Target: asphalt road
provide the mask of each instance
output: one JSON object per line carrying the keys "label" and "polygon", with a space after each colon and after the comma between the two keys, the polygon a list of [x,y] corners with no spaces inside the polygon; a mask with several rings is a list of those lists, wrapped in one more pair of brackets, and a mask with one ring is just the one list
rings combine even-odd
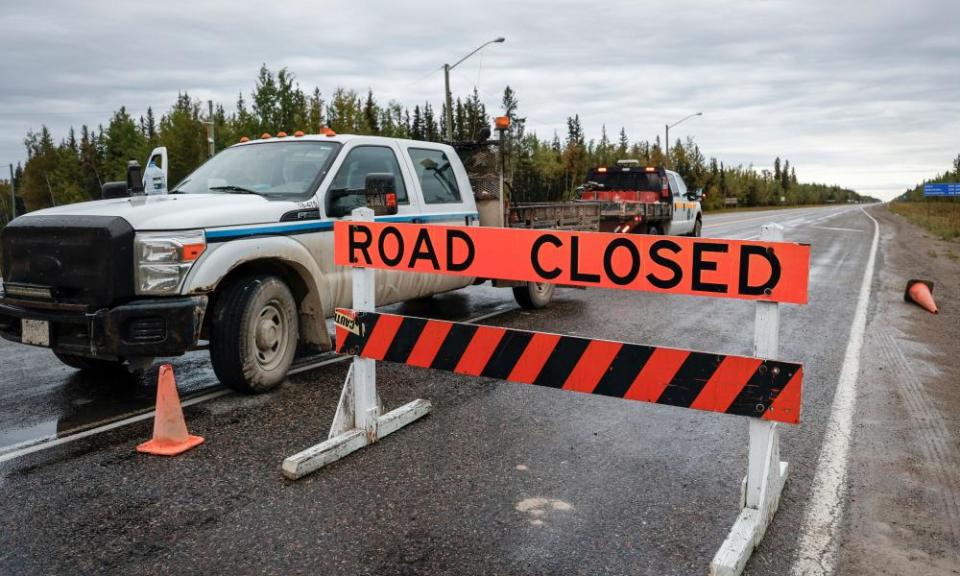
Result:
{"label": "asphalt road", "polygon": [[[741,418],[549,390],[388,365],[380,368],[380,392],[388,409],[417,397],[430,398],[435,408],[430,417],[306,479],[293,484],[280,478],[280,460],[326,436],[346,367],[338,364],[296,375],[277,393],[254,398],[230,394],[186,409],[192,432],[208,438],[204,445],[175,461],[137,456],[133,447],[150,433],[146,421],[0,463],[0,518],[0,573],[70,573],[591,574],[702,574],[737,516],[740,482],[746,470],[747,422]],[[746,569],[751,574],[789,574],[844,352],[874,225],[857,207],[838,207],[721,214],[705,218],[704,236],[755,239],[762,223],[776,221],[785,227],[785,240],[812,243],[810,305],[782,307],[780,358],[806,363],[802,425],[782,427],[781,455],[792,467],[775,521]],[[504,326],[743,355],[752,354],[754,304],[740,301],[613,291],[560,290],[551,309],[531,313],[512,309],[509,291],[475,288],[398,308],[406,313],[464,320],[497,309],[507,311],[485,322]],[[0,343],[0,447],[28,443],[141,411],[153,400],[149,379],[94,382],[63,367],[48,352]],[[202,352],[177,362],[177,379],[188,396],[216,386]]]}

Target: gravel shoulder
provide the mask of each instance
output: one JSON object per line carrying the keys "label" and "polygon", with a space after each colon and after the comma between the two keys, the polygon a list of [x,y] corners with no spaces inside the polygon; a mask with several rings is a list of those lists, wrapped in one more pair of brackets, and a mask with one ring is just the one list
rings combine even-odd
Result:
{"label": "gravel shoulder", "polygon": [[[922,574],[931,576],[960,574],[960,434],[960,274],[960,242],[940,241],[882,206],[869,211],[881,223],[880,268],[874,279],[872,313],[868,324],[850,465],[850,499],[841,548],[839,574]],[[904,287],[909,278],[933,280],[940,315],[933,315],[903,300]]]}

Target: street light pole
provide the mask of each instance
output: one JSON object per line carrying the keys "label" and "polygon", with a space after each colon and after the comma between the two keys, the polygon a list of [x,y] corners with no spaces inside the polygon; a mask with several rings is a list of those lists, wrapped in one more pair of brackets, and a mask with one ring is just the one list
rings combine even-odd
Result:
{"label": "street light pole", "polygon": [[494,43],[504,43],[505,37],[499,37],[483,44],[462,58],[452,65],[444,64],[445,92],[446,114],[446,138],[447,142],[453,142],[453,125],[452,102],[452,95],[450,89],[450,81],[449,77],[450,71],[488,45]]}
{"label": "street light pole", "polygon": [[670,166],[670,160],[669,151],[670,141],[669,134],[670,128],[674,127],[683,122],[693,117],[698,116],[702,116],[702,112],[696,112],[698,113],[691,114],[672,124],[665,125],[665,164],[668,169]]}

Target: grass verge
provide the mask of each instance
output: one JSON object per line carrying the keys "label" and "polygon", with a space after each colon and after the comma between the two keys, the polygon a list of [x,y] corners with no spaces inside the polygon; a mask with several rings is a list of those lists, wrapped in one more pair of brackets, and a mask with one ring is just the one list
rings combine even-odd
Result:
{"label": "grass verge", "polygon": [[910,222],[926,229],[938,237],[945,240],[952,240],[960,237],[960,202],[951,201],[941,202],[927,202],[891,202],[889,206],[891,211],[904,217]]}

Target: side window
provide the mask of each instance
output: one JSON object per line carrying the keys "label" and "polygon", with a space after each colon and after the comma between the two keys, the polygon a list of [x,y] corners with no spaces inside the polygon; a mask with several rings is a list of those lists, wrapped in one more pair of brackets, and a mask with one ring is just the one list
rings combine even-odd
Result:
{"label": "side window", "polygon": [[350,190],[364,190],[366,175],[373,173],[388,173],[395,176],[397,198],[399,203],[404,204],[409,202],[402,174],[394,151],[390,147],[376,146],[358,146],[349,151],[347,156],[336,175],[329,190],[345,189]]}
{"label": "side window", "polygon": [[680,196],[680,191],[678,185],[677,180],[673,174],[668,173],[667,175],[670,188],[674,196]]}
{"label": "side window", "polygon": [[461,203],[461,197],[453,167],[446,154],[438,150],[410,148],[409,153],[417,174],[426,204]]}
{"label": "side window", "polygon": [[687,188],[681,176],[675,176],[678,185],[677,189],[678,195],[682,196],[686,196],[687,192]]}

